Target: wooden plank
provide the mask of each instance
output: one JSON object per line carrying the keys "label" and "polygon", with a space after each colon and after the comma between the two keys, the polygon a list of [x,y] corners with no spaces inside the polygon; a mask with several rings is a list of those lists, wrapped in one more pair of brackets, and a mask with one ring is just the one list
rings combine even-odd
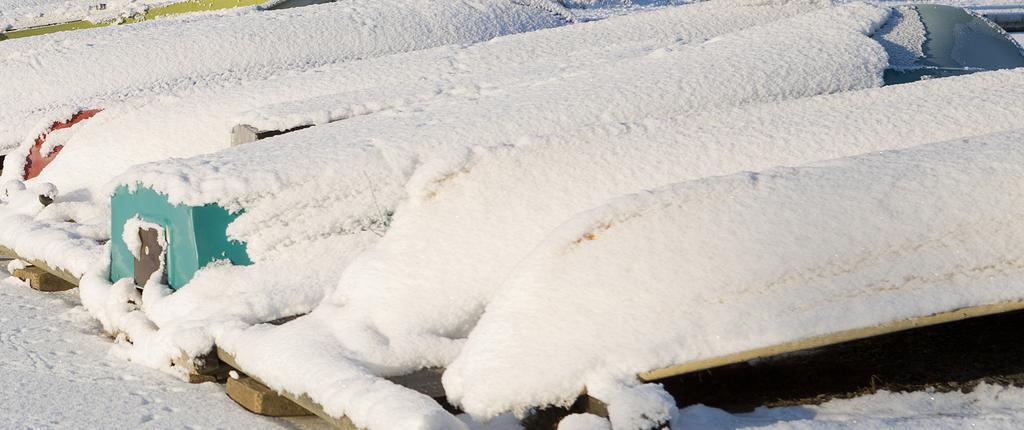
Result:
{"label": "wooden plank", "polygon": [[259,130],[252,126],[244,124],[239,124],[232,128],[230,136],[230,146],[237,146],[249,143],[254,142],[258,139]]}
{"label": "wooden plank", "polygon": [[248,411],[261,415],[275,417],[292,417],[313,415],[309,411],[267,387],[253,378],[244,375],[237,378],[228,378],[225,390],[229,398],[233,400]]}
{"label": "wooden plank", "polygon": [[172,360],[172,365],[183,369],[186,375],[187,382],[194,384],[205,383],[209,382],[216,383],[226,380],[230,368],[222,363],[215,351],[199,357],[189,357],[183,353],[177,358]]}
{"label": "wooden plank", "polygon": [[753,359],[770,357],[793,352],[812,349],[902,331],[972,318],[1020,310],[1024,310],[1024,301],[1011,301],[985,305],[967,307],[926,316],[906,319],[876,326],[848,330],[740,352],[731,354],[683,363],[642,373],[637,376],[643,381],[648,382],[721,366],[749,361]]}
{"label": "wooden plank", "polygon": [[[345,430],[360,430],[346,417],[336,418],[331,416],[324,411],[322,407],[306,395],[297,395],[286,392],[281,392],[279,394],[322,419],[337,428]],[[244,373],[245,371],[237,363],[234,356],[217,347],[217,355],[220,360],[227,365]],[[263,385],[267,385],[257,378],[250,375],[248,376]]]}
{"label": "wooden plank", "polygon": [[39,260],[22,258],[12,250],[4,246],[0,246],[0,257],[15,259],[19,259],[26,262],[51,274],[72,284],[77,287],[79,283],[79,278],[68,272],[62,269],[54,268]]}
{"label": "wooden plank", "polygon": [[36,266],[30,266],[24,268],[15,270],[12,275],[28,283],[30,287],[38,291],[45,292],[58,292],[65,291],[76,288],[76,285],[70,283]]}
{"label": "wooden plank", "polygon": [[314,125],[303,125],[283,130],[260,130],[253,126],[245,124],[239,124],[232,128],[230,136],[230,146],[238,146],[258,141],[264,139],[277,136],[312,127]]}

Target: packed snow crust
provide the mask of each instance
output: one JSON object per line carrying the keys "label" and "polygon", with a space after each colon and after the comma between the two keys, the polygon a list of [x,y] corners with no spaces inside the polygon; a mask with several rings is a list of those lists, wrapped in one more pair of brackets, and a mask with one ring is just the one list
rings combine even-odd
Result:
{"label": "packed snow crust", "polygon": [[[245,85],[250,81],[335,63],[451,44],[478,42],[502,35],[566,24],[566,17],[552,13],[542,0],[520,2],[509,0],[460,0],[439,2],[426,0],[351,0],[298,8],[255,13],[240,11],[170,18],[137,24],[9,40],[0,43],[0,68],[5,72],[0,88],[0,150],[6,152],[41,133],[53,122],[67,119],[78,110],[137,104],[142,97],[228,85]],[[20,157],[9,158],[4,170],[21,165]],[[73,77],[75,85],[66,85]]]}

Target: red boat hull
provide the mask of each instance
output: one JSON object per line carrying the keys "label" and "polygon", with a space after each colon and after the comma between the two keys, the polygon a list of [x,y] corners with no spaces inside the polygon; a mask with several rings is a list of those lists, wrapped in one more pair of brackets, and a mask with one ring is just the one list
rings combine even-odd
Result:
{"label": "red boat hull", "polygon": [[24,179],[27,180],[38,176],[47,165],[51,163],[63,147],[59,145],[53,148],[51,152],[45,155],[40,152],[45,142],[48,134],[58,130],[69,128],[92,117],[103,110],[101,109],[93,109],[79,112],[72,116],[72,118],[66,121],[53,123],[48,131],[36,138],[35,143],[31,149],[27,158],[24,170]]}

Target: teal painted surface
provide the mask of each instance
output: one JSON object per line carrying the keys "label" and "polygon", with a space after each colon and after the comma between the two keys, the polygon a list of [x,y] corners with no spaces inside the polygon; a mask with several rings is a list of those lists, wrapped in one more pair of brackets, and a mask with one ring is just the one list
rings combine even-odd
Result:
{"label": "teal painted surface", "polygon": [[887,69],[883,77],[886,86],[913,82],[927,78],[938,78],[964,75],[981,71],[1010,69],[1024,66],[1024,53],[1019,45],[1004,31],[984,18],[970,13],[963,9],[951,6],[922,4],[902,6],[894,12],[902,16],[902,10],[914,9],[926,31],[926,39],[923,46],[924,56],[917,59],[915,67],[903,69]]}
{"label": "teal painted surface", "polygon": [[227,260],[236,265],[252,265],[244,243],[227,239],[226,229],[241,213],[231,213],[219,205],[211,204],[197,207],[170,204],[165,196],[147,187],[138,186],[135,192],[129,192],[127,187],[123,186],[117,189],[111,201],[111,282],[134,276],[134,257],[122,238],[126,221],[136,216],[144,221],[162,226],[168,241],[165,260],[168,282],[171,288],[176,290],[187,284],[199,269],[216,260]]}

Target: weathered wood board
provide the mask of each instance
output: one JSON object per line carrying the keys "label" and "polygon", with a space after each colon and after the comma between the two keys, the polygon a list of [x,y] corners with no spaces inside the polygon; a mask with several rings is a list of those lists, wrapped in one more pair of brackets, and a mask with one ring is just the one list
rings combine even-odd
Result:
{"label": "weathered wood board", "polygon": [[808,350],[881,335],[967,319],[1010,312],[1024,309],[1024,301],[1009,301],[998,303],[967,307],[920,317],[901,320],[875,326],[848,330],[745,351],[678,364],[641,373],[638,377],[643,381],[653,381],[683,374],[762,358],[766,358],[799,351]]}
{"label": "weathered wood board", "polygon": [[265,385],[250,377],[242,375],[238,378],[228,378],[226,385],[226,394],[233,400],[248,411],[261,415],[275,417],[289,417],[313,415],[309,411],[274,391]]}
{"label": "weathered wood board", "polygon": [[43,292],[58,292],[70,290],[78,286],[36,266],[30,266],[24,268],[15,270],[12,275],[28,283],[31,288]]}
{"label": "weathered wood board", "polygon": [[62,269],[52,267],[44,262],[37,260],[23,258],[12,250],[4,246],[0,246],[0,257],[4,257],[14,259],[19,259],[26,262],[67,282],[77,287],[79,283],[79,278],[68,272]]}

